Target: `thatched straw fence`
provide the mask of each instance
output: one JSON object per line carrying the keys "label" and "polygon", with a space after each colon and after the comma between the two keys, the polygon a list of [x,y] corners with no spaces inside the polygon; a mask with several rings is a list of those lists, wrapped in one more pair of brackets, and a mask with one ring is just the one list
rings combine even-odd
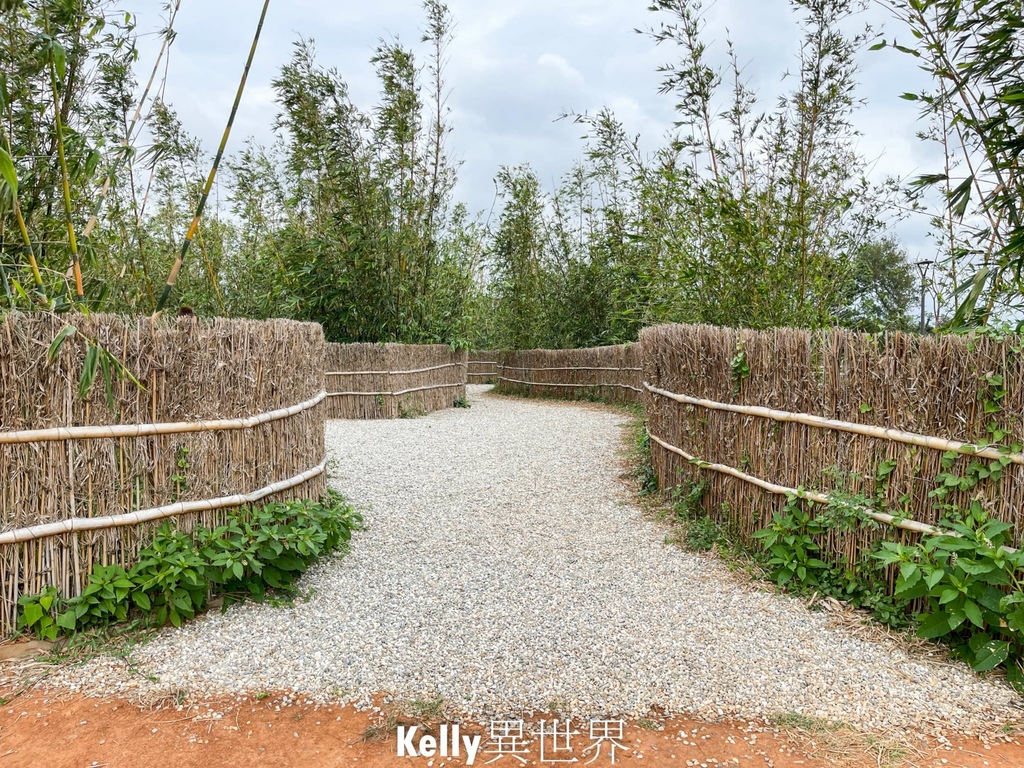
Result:
{"label": "thatched straw fence", "polygon": [[499,360],[499,380],[496,391],[500,393],[568,399],[596,400],[615,403],[639,403],[643,398],[640,346],[634,344],[568,350],[535,350],[502,353]]}
{"label": "thatched straw fence", "polygon": [[421,415],[452,406],[466,397],[467,352],[456,352],[442,345],[362,344],[327,344],[325,386],[327,393],[326,419],[385,419]]}
{"label": "thatched straw fence", "polygon": [[469,353],[467,364],[467,382],[471,384],[497,384],[499,376],[499,365],[501,350],[477,350]]}
{"label": "thatched straw fence", "polygon": [[[960,473],[980,455],[987,462],[1002,454],[995,448],[979,451],[972,444],[989,437],[986,427],[993,421],[1019,438],[1024,432],[1024,362],[1005,344],[984,338],[896,334],[876,336],[843,331],[812,332],[785,329],[757,332],[698,326],[659,326],[641,332],[648,421],[654,464],[663,488],[688,481],[707,483],[703,507],[745,538],[763,526],[785,502],[784,489],[807,488],[805,495],[821,502],[831,493],[880,494],[889,510],[900,510],[907,521],[856,535],[830,537],[832,552],[853,562],[875,537],[901,538],[938,524],[942,513],[931,496],[945,451],[957,457],[951,472]],[[995,516],[1014,525],[1019,545],[1024,513],[1024,456],[1013,454],[999,484],[983,483],[973,491],[954,493],[944,501],[965,505],[975,493],[983,492]],[[992,375],[1002,376],[1007,394],[999,400],[992,400]],[[888,461],[896,463],[886,482],[878,482],[878,468]],[[997,412],[985,414],[985,400],[999,404]]]}
{"label": "thatched straw fence", "polygon": [[[319,497],[325,490],[323,412],[324,343],[320,326],[287,321],[159,320],[93,315],[89,317],[8,314],[0,326],[0,634],[13,630],[18,597],[54,585],[66,596],[78,595],[93,565],[119,563],[128,567],[160,521],[172,517],[182,528],[220,523],[227,508],[256,500]],[[86,338],[94,339],[124,363],[145,389],[115,376],[108,394],[101,371],[87,399],[77,396],[87,348]],[[47,347],[69,323],[81,332],[67,339],[52,364],[47,359]]]}

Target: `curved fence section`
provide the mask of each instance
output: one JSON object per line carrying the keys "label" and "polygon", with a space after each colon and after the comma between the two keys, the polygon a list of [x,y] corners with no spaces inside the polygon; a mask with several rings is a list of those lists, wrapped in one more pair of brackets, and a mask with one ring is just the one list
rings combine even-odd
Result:
{"label": "curved fence section", "polygon": [[0,324],[0,583],[0,632],[14,628],[18,598],[52,585],[68,596],[78,595],[94,563],[132,565],[138,550],[149,542],[153,526],[170,516],[186,531],[198,524],[215,528],[228,508],[263,499],[317,498],[325,491],[323,413],[324,342],[320,326],[281,320],[265,321],[127,318],[98,315],[87,316],[7,315]]}
{"label": "curved fence section", "polygon": [[579,400],[589,400],[630,404],[642,402],[643,396],[640,346],[628,344],[585,349],[516,351],[502,353],[499,360],[499,379],[497,389],[500,393]]}
{"label": "curved fence section", "polygon": [[360,344],[332,344],[326,344],[326,369],[324,377],[327,396],[326,417],[332,419],[385,419],[416,416],[451,407],[466,398],[467,356],[466,351],[453,351],[445,345]]}
{"label": "curved fence section", "polygon": [[[1022,434],[1024,363],[1006,344],[988,338],[928,337],[896,333],[878,336],[838,330],[814,332],[788,329],[755,332],[700,326],[659,326],[641,331],[648,422],[654,466],[663,489],[682,484],[701,487],[703,508],[745,538],[766,525],[786,501],[784,493],[797,488],[799,496],[824,504],[831,498],[868,499],[873,508],[900,513],[890,525],[918,532],[941,526],[944,507],[967,508],[977,498],[998,518],[1014,526],[1018,544],[1024,525],[1024,456],[1008,436]],[[854,562],[879,538],[893,536],[884,528],[830,536],[827,545],[832,554]],[[999,482],[969,483],[970,474],[999,477]],[[934,493],[938,483],[943,484],[941,501]]]}

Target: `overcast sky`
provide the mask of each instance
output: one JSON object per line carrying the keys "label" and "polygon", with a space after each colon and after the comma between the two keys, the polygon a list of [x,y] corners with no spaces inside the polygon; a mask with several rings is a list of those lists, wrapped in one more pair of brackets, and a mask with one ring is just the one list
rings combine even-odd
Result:
{"label": "overcast sky", "polygon": [[[457,27],[447,72],[453,130],[448,147],[463,164],[456,195],[474,211],[489,211],[494,199],[493,177],[501,165],[530,162],[550,190],[581,152],[580,127],[556,118],[565,111],[585,112],[611,107],[632,133],[641,133],[648,148],[661,144],[674,119],[672,97],[659,95],[657,66],[675,54],[632,30],[659,22],[642,0],[448,0]],[[376,104],[377,86],[369,59],[382,36],[417,47],[423,20],[419,1],[273,0],[228,151],[239,149],[247,135],[269,143],[276,111],[271,83],[299,35],[315,39],[321,64],[337,68],[349,84],[354,102],[365,110]],[[166,92],[189,132],[199,137],[209,152],[219,141],[262,4],[257,0],[181,0]],[[873,161],[875,178],[934,170],[934,151],[917,141],[916,107],[898,95],[918,87],[923,78],[908,57],[886,50],[862,54],[859,95],[868,102],[856,115],[863,153]],[[760,94],[764,109],[770,109],[778,95],[790,87],[781,74],[796,67],[800,29],[787,0],[720,0],[707,4],[707,40],[715,56],[723,56],[726,30],[734,42],[750,86]],[[925,221],[910,221],[896,227],[912,258],[930,256]],[[161,28],[161,0],[142,0],[135,7],[141,33]],[[902,31],[875,5],[860,19],[891,36]],[[142,49],[138,72],[147,74],[157,50],[151,35]]]}

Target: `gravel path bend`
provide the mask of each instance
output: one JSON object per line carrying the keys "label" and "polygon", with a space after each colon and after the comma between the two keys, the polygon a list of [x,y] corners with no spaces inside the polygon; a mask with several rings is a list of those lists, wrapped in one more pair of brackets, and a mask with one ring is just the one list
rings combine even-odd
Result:
{"label": "gravel path bend", "polygon": [[864,729],[925,728],[977,731],[1019,714],[1019,700],[1006,686],[981,680],[965,667],[935,664],[908,657],[897,648],[857,639],[796,601],[741,586],[721,563],[664,545],[664,531],[629,503],[617,478],[623,415],[591,408],[490,397],[478,386],[470,386],[470,410],[448,410],[415,420],[329,422],[327,447],[335,462],[331,485],[364,506],[369,529],[355,538],[350,554],[311,569],[303,586],[315,590],[312,600],[287,609],[248,604],[169,630],[133,653],[134,675],[116,661],[95,661],[71,674],[71,684],[89,692],[119,693],[143,688],[186,689],[198,695],[289,689],[315,700],[365,701],[379,691],[410,697],[437,695],[472,717],[555,707],[579,717],[647,714],[652,706],[668,712],[754,717],[787,711],[842,721]]}

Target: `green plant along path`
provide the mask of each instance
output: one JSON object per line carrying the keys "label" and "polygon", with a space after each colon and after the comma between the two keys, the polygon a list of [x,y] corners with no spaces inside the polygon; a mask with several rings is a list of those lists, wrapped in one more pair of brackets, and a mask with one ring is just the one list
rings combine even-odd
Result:
{"label": "green plant along path", "polygon": [[288,597],[296,580],[315,560],[345,548],[353,530],[360,528],[362,517],[333,490],[319,502],[304,501],[268,504],[262,507],[234,510],[225,524],[213,530],[199,527],[190,536],[167,521],[158,528],[151,544],[143,550],[130,572],[118,565],[96,566],[81,596],[64,600],[52,586],[41,594],[21,597],[19,625],[43,639],[54,640],[59,636],[130,620],[148,624],[177,626],[206,608],[212,595],[223,595],[226,604],[249,598],[261,601],[271,596]]}

